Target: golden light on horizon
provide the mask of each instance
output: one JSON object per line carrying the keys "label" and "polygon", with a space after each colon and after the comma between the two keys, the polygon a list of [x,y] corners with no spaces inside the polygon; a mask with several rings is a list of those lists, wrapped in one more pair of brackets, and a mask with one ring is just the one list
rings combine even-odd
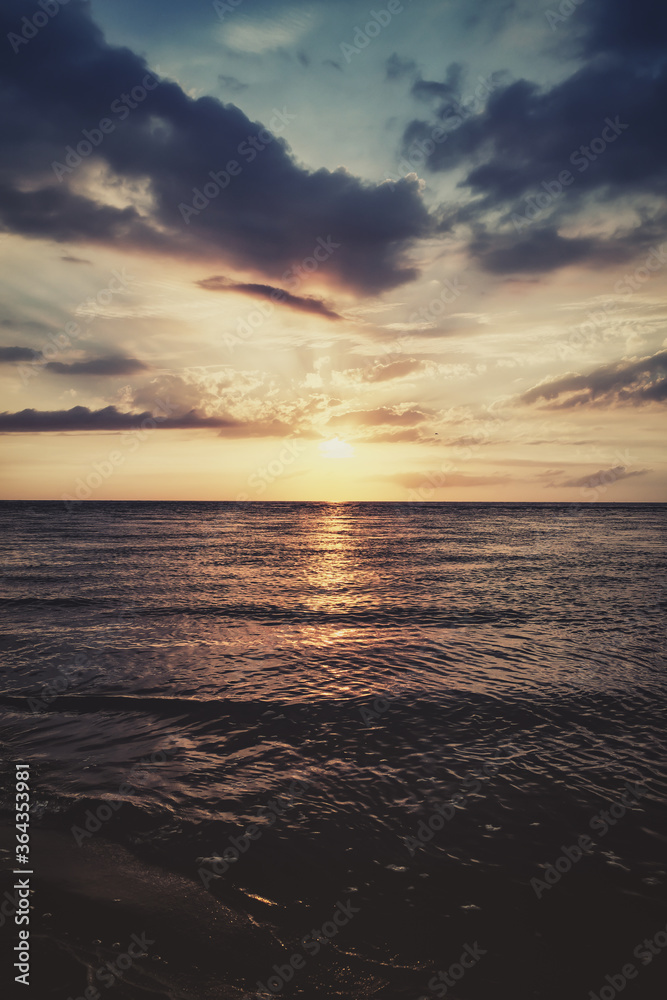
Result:
{"label": "golden light on horizon", "polygon": [[326,458],[339,459],[350,458],[354,456],[354,447],[346,441],[336,438],[320,443],[319,448],[320,454]]}

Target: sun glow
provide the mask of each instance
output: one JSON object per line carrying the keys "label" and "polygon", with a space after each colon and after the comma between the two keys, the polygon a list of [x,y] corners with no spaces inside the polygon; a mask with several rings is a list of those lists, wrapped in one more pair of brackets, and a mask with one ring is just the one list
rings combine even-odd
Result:
{"label": "sun glow", "polygon": [[353,457],[354,453],[354,447],[347,442],[336,437],[336,438],[320,443],[319,450],[323,457],[328,458],[340,459]]}

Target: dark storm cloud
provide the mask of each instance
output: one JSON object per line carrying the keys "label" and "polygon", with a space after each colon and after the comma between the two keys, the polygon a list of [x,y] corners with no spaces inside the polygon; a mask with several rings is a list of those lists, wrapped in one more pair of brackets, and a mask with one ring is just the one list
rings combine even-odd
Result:
{"label": "dark storm cloud", "polygon": [[148,366],[144,363],[137,359],[118,356],[67,363],[57,362],[49,362],[44,366],[46,370],[56,374],[69,375],[96,376],[124,376],[147,370]]}
{"label": "dark storm cloud", "polygon": [[[419,80],[411,89],[415,97],[435,101],[432,120],[416,119],[407,125],[403,138],[404,156],[415,157],[431,171],[465,170],[458,187],[467,188],[474,199],[444,218],[445,230],[458,222],[471,224],[475,235],[469,249],[487,270],[506,273],[556,269],[573,262],[595,263],[630,257],[666,232],[664,213],[648,207],[667,193],[667,133],[663,125],[667,94],[667,17],[663,6],[644,0],[630,8],[624,0],[587,1],[576,12],[580,29],[558,40],[563,55],[584,54],[588,62],[556,85],[546,88],[524,78],[493,88],[485,100],[474,105],[459,96],[467,90],[450,71],[443,82]],[[561,222],[595,202],[607,202],[638,203],[640,220],[634,228],[595,240],[557,235]],[[524,239],[522,222],[546,232]],[[501,211],[501,227],[488,221],[489,213]],[[571,181],[560,186],[556,179],[567,170]],[[540,197],[542,208],[536,212],[529,197]],[[539,262],[531,263],[534,250]]]}
{"label": "dark storm cloud", "polygon": [[544,226],[519,237],[493,235],[485,231],[478,234],[470,242],[470,250],[487,271],[498,274],[527,273],[540,273],[587,260],[594,260],[601,265],[627,260],[630,255],[629,249],[597,239],[586,237],[565,238],[558,234],[555,227]]}
{"label": "dark storm cloud", "polygon": [[83,406],[76,406],[69,410],[53,411],[40,411],[28,408],[16,413],[0,413],[0,433],[92,432],[119,432],[137,429],[157,428],[165,430],[211,429],[218,430],[220,436],[233,437],[279,437],[288,435],[293,432],[288,425],[277,419],[264,421],[244,422],[225,416],[205,416],[193,410],[178,416],[166,416],[149,412],[124,413],[111,406],[95,411]]}
{"label": "dark storm cloud", "polygon": [[521,395],[520,401],[529,404],[542,401],[550,401],[550,408],[570,408],[582,405],[593,404],[610,406],[628,404],[636,405],[667,400],[667,350],[653,356],[599,367],[586,375],[569,374],[536,386]]}
{"label": "dark storm cloud", "polygon": [[213,276],[196,282],[203,289],[220,292],[235,292],[257,298],[268,299],[277,304],[286,306],[295,310],[321,316],[333,320],[341,320],[341,316],[332,310],[319,298],[307,296],[297,296],[273,286],[253,283],[242,283],[234,282],[223,276]]}
{"label": "dark storm cloud", "polygon": [[29,361],[35,360],[36,352],[30,349],[17,346],[9,346],[7,347],[0,347],[0,363],[9,363]]}
{"label": "dark storm cloud", "polygon": [[[440,115],[447,134],[428,157],[427,164],[431,170],[449,170],[466,164],[472,157],[484,160],[468,172],[464,184],[482,198],[481,207],[514,206],[519,199],[540,190],[542,181],[553,182],[564,169],[574,174],[574,181],[563,197],[571,199],[597,189],[605,194],[666,191],[664,159],[667,143],[664,130],[658,125],[667,94],[667,74],[663,68],[650,75],[635,66],[620,67],[607,60],[588,65],[547,92],[523,79],[491,93],[484,111],[457,124],[456,106]],[[427,140],[433,127],[424,122],[414,121],[408,126],[404,138],[406,153],[417,139]],[[603,153],[581,153],[604,132],[608,136]],[[616,125],[617,134],[608,126],[608,120]]]}
{"label": "dark storm cloud", "polygon": [[667,32],[667,6],[652,0],[636,0],[632,5],[622,0],[586,0],[579,14],[587,24],[587,31],[582,42],[583,51],[591,56],[600,53],[613,53],[645,55],[653,53],[664,55]]}
{"label": "dark storm cloud", "polygon": [[[281,134],[288,135],[293,110],[281,106],[267,114],[265,123],[252,122],[236,107],[205,96],[194,101],[173,82],[155,83],[144,60],[128,49],[109,46],[90,18],[90,6],[80,0],[73,0],[14,53],[8,43],[0,68],[0,81],[11,98],[0,104],[0,132],[6,145],[0,169],[0,225],[25,235],[70,242],[86,242],[236,262],[276,280],[311,255],[319,237],[340,245],[323,266],[329,279],[361,292],[379,292],[414,278],[417,272],[404,259],[414,240],[431,232],[433,223],[422,201],[416,182],[402,181],[392,186],[364,183],[343,169],[308,171],[295,163]],[[103,162],[113,174],[129,182],[149,182],[153,205],[148,216],[131,206],[120,208],[102,204],[103,189],[96,198],[73,192],[70,185],[93,159]],[[231,160],[242,167],[239,175],[186,219],[179,205],[192,206],[196,190],[212,184],[211,171],[220,177]],[[0,13],[0,36],[19,32],[26,9],[23,0],[5,0]],[[79,164],[65,150],[88,141],[81,130],[92,132],[94,145]],[[258,152],[248,145],[248,137],[256,137],[264,125],[273,135]],[[114,127],[104,135],[98,125],[106,117]],[[63,163],[67,170],[52,169],[52,162]]]}

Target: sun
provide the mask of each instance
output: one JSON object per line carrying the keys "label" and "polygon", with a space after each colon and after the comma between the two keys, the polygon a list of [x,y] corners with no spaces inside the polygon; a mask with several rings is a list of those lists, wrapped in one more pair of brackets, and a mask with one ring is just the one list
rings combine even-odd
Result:
{"label": "sun", "polygon": [[323,457],[336,459],[351,458],[354,454],[354,447],[347,442],[336,437],[336,438],[320,443],[319,450]]}

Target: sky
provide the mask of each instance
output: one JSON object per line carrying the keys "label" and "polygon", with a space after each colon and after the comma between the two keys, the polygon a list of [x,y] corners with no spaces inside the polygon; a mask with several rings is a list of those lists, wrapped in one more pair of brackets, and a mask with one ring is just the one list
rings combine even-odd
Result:
{"label": "sky", "polygon": [[663,452],[667,299],[667,8],[650,0],[565,0],[552,4],[519,0],[382,0],[375,6],[356,0],[219,0],[194,4],[169,0],[1,0],[0,77],[0,381],[4,399],[0,421],[4,499],[218,500],[636,502],[667,500]]}

